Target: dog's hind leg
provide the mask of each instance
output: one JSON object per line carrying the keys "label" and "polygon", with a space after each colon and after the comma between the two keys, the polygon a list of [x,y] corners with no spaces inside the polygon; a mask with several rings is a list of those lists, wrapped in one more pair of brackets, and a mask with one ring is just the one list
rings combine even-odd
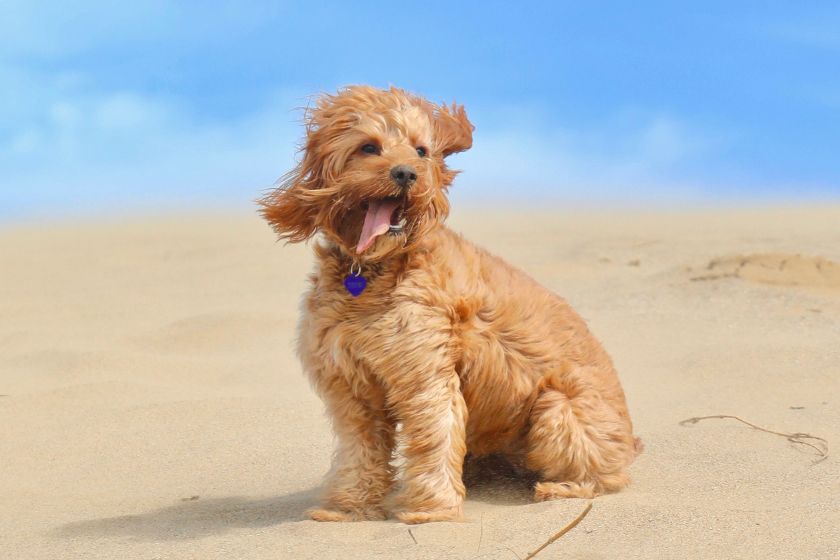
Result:
{"label": "dog's hind leg", "polygon": [[393,485],[394,471],[390,463],[393,454],[395,426],[393,422],[380,411],[375,410],[371,403],[361,399],[354,395],[348,382],[341,375],[319,380],[317,385],[332,420],[337,442],[331,470],[327,477],[322,507],[308,511],[309,516],[316,521],[351,521],[371,519],[385,519],[388,515],[381,503]]}
{"label": "dog's hind leg", "polygon": [[587,380],[597,373],[587,368],[578,368],[566,374],[553,376],[548,380],[535,401],[531,413],[527,444],[526,464],[529,469],[538,473],[541,481],[535,486],[535,499],[540,501],[562,498],[591,498],[600,494],[619,490],[629,484],[626,468],[635,456],[635,444],[629,419],[619,413]]}

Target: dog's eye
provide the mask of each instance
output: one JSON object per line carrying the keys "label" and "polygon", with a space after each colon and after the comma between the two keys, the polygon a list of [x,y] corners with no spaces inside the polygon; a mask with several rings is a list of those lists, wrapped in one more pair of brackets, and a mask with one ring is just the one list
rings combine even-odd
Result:
{"label": "dog's eye", "polygon": [[426,148],[421,146],[416,148],[417,154],[421,157],[426,157],[428,152]]}
{"label": "dog's eye", "polygon": [[369,144],[366,144],[361,147],[361,151],[368,154],[379,154],[380,150],[379,149],[376,145],[368,143]]}

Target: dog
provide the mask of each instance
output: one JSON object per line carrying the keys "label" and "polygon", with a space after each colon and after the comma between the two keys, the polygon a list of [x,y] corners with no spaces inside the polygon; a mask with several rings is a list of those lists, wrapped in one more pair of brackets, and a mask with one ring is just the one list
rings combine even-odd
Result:
{"label": "dog", "polygon": [[566,302],[508,263],[471,243],[444,225],[449,209],[447,192],[457,173],[446,165],[446,157],[471,148],[473,128],[462,105],[438,105],[400,89],[350,86],[332,95],[323,94],[305,113],[306,133],[299,164],[259,201],[261,213],[282,240],[301,242],[321,234],[314,247],[316,266],[302,303],[297,350],[305,373],[324,402],[336,436],[336,449],[321,506],[308,512],[317,521],[379,520],[392,515],[404,523],[461,520],[465,490],[462,475],[465,456],[501,455],[535,475],[534,499],[587,498],[621,489],[629,483],[627,469],[642,445],[633,432],[624,393],[610,358],[583,321]]}

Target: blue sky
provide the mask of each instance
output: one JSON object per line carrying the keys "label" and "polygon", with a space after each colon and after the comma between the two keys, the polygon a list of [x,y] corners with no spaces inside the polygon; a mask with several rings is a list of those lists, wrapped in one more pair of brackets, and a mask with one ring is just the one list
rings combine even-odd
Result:
{"label": "blue sky", "polygon": [[353,83],[400,86],[439,101],[463,102],[477,128],[473,150],[451,158],[463,171],[452,192],[460,200],[667,202],[839,199],[840,188],[840,4],[833,2],[589,2],[179,2],[48,2],[6,0],[0,8],[0,218],[87,213],[107,209],[133,211],[175,206],[233,205],[244,207],[293,164],[300,133],[300,111],[311,94]]}

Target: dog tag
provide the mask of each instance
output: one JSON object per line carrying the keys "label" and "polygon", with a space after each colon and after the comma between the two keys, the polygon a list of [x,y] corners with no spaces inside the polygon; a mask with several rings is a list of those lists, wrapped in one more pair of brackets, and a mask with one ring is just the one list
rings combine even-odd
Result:
{"label": "dog tag", "polygon": [[367,281],[362,275],[347,275],[344,279],[344,285],[348,292],[354,297],[358,297],[363,292],[366,287]]}

